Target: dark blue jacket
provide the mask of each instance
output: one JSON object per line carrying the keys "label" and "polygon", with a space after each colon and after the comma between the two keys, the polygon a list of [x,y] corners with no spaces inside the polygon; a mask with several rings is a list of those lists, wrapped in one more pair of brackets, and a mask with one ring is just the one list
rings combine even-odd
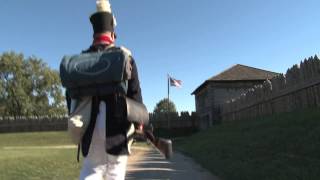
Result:
{"label": "dark blue jacket", "polygon": [[[90,123],[82,139],[81,146],[82,153],[85,158],[88,154],[95,125],[96,116],[97,116],[99,108],[99,101],[105,101],[108,108],[106,110],[106,152],[113,155],[123,155],[129,153],[128,144],[132,137],[127,137],[127,131],[131,128],[132,124],[122,117],[115,117],[115,111],[119,109],[118,103],[122,95],[115,94],[101,97],[96,97],[93,99],[92,114],[91,118]],[[132,70],[131,78],[128,82],[128,86],[127,97],[131,98],[143,104],[142,100],[141,91],[139,80],[137,67],[135,61],[131,56]],[[92,46],[87,50],[82,53],[84,53],[97,51],[102,50],[107,47],[102,46],[96,47]],[[67,91],[66,93],[67,105],[70,112],[70,107],[71,99]]]}

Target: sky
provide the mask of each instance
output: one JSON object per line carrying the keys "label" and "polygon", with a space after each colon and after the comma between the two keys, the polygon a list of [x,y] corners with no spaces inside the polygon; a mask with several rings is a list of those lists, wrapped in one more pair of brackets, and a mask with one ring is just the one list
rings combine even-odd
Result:
{"label": "sky", "polygon": [[[143,99],[149,111],[153,111],[156,103],[167,96],[167,74],[182,81],[182,88],[170,87],[170,98],[175,104],[178,111],[195,111],[195,99],[191,93],[206,80],[215,75],[236,64],[241,64],[276,72],[285,73],[288,68],[306,58],[320,53],[320,25],[319,0],[214,0],[198,0],[194,1],[178,0],[110,0],[118,24],[116,31],[118,37],[116,44],[130,49],[137,64],[142,91]],[[53,1],[35,0],[1,0],[0,9],[0,54],[9,51],[23,53],[26,57],[35,56],[42,59],[53,69],[58,70],[61,59],[64,55],[76,54],[89,47],[92,42],[92,29],[89,19],[90,15],[95,12],[95,0],[57,0]]]}

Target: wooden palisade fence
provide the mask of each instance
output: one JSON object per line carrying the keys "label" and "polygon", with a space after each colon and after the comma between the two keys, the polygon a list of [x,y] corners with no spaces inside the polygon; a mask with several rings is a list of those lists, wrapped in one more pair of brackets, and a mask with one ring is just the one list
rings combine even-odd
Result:
{"label": "wooden palisade fence", "polygon": [[[9,117],[0,117],[0,133],[15,132],[22,132],[45,131],[63,131],[67,130],[67,117],[63,117],[58,117],[19,117],[15,118]],[[200,125],[197,121],[196,114],[192,112],[191,116],[188,112],[181,112],[179,116],[178,113],[173,113],[156,115],[150,112],[150,122],[153,124],[154,128],[171,129],[196,128]],[[169,122],[168,120],[169,117]]]}
{"label": "wooden palisade fence", "polygon": [[0,133],[15,132],[24,132],[45,131],[59,131],[66,130],[67,128],[67,117],[63,117],[61,116],[59,117],[18,117],[14,118],[8,117],[4,117],[0,118]]}
{"label": "wooden palisade fence", "polygon": [[231,100],[222,106],[222,120],[236,120],[246,118],[255,118],[282,112],[290,112],[299,109],[314,107],[320,107],[320,62],[319,57],[316,56],[306,59],[298,65],[294,65],[292,68],[288,69],[285,75],[281,74],[270,80],[265,81],[262,85],[256,86],[250,89],[239,97]]}

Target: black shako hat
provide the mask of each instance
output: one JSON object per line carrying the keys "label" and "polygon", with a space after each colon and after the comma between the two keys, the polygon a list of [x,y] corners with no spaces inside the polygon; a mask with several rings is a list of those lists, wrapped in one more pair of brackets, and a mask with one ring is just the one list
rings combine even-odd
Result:
{"label": "black shako hat", "polygon": [[113,14],[109,12],[97,12],[92,15],[91,14],[90,21],[91,22],[94,32],[94,34],[106,32],[107,31],[114,32],[115,24]]}

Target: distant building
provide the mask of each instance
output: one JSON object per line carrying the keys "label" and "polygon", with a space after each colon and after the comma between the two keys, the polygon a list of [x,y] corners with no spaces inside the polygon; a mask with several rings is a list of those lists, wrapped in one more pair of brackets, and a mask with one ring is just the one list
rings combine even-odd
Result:
{"label": "distant building", "polygon": [[277,73],[256,68],[243,65],[237,64],[215,76],[212,77],[200,85],[197,89],[192,92],[192,95],[195,95],[196,112],[202,121],[200,122],[205,122],[208,124],[203,124],[204,128],[210,126],[214,124],[216,120],[219,120],[220,105],[231,99],[239,96],[247,90],[255,85],[262,84],[266,79],[270,79],[279,74]]}

